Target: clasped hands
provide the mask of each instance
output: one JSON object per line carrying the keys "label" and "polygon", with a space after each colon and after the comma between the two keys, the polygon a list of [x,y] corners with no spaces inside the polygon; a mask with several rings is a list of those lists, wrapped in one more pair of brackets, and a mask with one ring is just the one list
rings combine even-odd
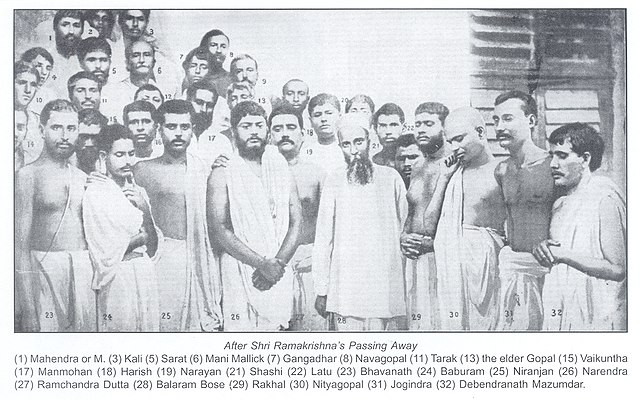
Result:
{"label": "clasped hands", "polygon": [[433,238],[429,237],[429,236],[417,233],[402,233],[400,239],[400,243],[402,254],[409,259],[415,260],[420,256],[430,251],[433,251]]}
{"label": "clasped hands", "polygon": [[260,266],[255,269],[252,276],[252,282],[255,288],[262,291],[268,290],[280,280],[284,274],[286,265],[283,261],[277,258],[271,258],[269,259],[265,258]]}

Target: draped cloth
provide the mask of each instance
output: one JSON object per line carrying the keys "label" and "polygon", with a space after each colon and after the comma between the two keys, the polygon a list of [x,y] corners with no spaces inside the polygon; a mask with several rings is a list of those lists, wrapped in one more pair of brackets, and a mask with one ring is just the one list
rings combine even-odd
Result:
{"label": "draped cloth", "polygon": [[406,286],[407,292],[408,322],[410,330],[415,330],[426,331],[439,329],[439,318],[437,300],[437,289],[435,256],[433,252],[429,252],[420,256],[415,260],[406,260],[406,273],[407,281]]}
{"label": "draped cloth", "polygon": [[[554,266],[546,277],[543,290],[544,320],[543,330],[625,330],[627,326],[626,321],[626,279],[620,282],[592,277],[565,264],[560,263]],[[601,242],[600,219],[600,205],[606,201],[617,210],[615,221],[606,221],[616,227],[626,240],[626,204],[621,192],[609,178],[593,176],[586,186],[578,189],[571,195],[560,198],[554,203],[550,231],[550,237],[573,251],[595,258],[604,259]]]}
{"label": "draped cloth", "polygon": [[[100,331],[158,331],[160,321],[156,276],[152,260],[148,256],[144,246],[133,250],[124,261],[131,238],[138,233],[143,221],[142,211],[132,205],[115,182],[110,179],[104,182],[96,181],[88,185],[83,198],[83,219],[86,238],[92,262],[94,266],[93,289],[98,290],[98,315]],[[148,203],[147,195],[143,191],[143,196]]]}
{"label": "draped cloth", "polygon": [[[275,257],[283,242],[289,227],[289,201],[291,186],[291,178],[287,162],[274,146],[267,145],[262,157],[261,178],[255,175],[245,161],[237,154],[233,154],[224,170],[228,192],[230,216],[235,236],[259,255],[269,258]],[[292,314],[292,299],[293,275],[290,267],[286,267],[283,277],[273,286],[264,292],[253,287],[252,278],[255,269],[235,259],[224,252],[221,259],[224,317],[225,330],[277,330],[287,327]]]}
{"label": "draped cloth", "polygon": [[529,330],[538,330],[542,329],[543,313],[542,290],[542,278],[549,271],[537,262],[531,253],[525,252],[516,252],[506,245],[499,254],[499,270],[501,286],[500,303],[500,315],[497,330],[514,330],[518,331]]}
{"label": "draped cloth", "polygon": [[499,252],[504,243],[498,234],[491,229],[463,224],[463,169],[458,169],[451,179],[447,187],[434,243],[436,262],[438,303],[440,318],[440,328],[444,330],[486,330],[495,329],[497,316],[497,304],[499,283],[497,266]]}

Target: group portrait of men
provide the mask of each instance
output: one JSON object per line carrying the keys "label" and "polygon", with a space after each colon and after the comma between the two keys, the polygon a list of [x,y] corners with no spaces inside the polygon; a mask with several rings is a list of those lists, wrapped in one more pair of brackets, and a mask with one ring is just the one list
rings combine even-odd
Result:
{"label": "group portrait of men", "polygon": [[415,102],[414,129],[407,129],[405,110],[391,101],[377,107],[369,95],[357,94],[344,101],[295,77],[282,83],[282,93],[270,94],[259,83],[258,61],[248,53],[230,54],[231,37],[214,27],[193,40],[193,47],[177,66],[149,27],[152,10],[58,10],[51,21],[51,40],[28,47],[14,64],[15,266],[15,330],[21,332],[98,332],[339,331],[454,331],[627,330],[626,198],[612,181],[599,172],[606,144],[600,133],[584,122],[568,123],[548,133],[547,148],[538,147],[531,137],[538,124],[538,107],[533,93],[512,89],[497,95],[491,116],[498,144],[509,155],[496,157],[488,141],[489,129],[480,111],[471,107],[452,108],[428,96]]}

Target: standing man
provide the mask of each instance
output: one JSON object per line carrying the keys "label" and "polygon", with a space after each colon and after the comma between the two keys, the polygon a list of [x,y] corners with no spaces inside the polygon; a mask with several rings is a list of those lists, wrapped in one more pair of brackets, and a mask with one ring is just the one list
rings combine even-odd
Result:
{"label": "standing man", "polygon": [[136,101],[125,106],[123,112],[123,117],[124,124],[132,133],[135,152],[135,156],[134,163],[143,160],[156,158],[162,155],[164,151],[164,146],[162,146],[162,140],[157,133],[157,125],[154,119],[156,110],[154,106],[150,103],[145,101]]}
{"label": "standing man", "polygon": [[300,157],[300,150],[303,144],[303,136],[302,117],[296,108],[288,104],[284,104],[272,112],[269,118],[269,127],[273,142],[287,161],[297,188],[302,208],[302,226],[300,236],[298,241],[299,245],[290,263],[293,269],[294,277],[294,306],[291,330],[321,330],[324,326],[324,322],[314,310],[313,301],[315,295],[311,271],[312,267],[311,260],[314,239],[322,184],[324,177],[319,167]]}
{"label": "standing man", "polygon": [[437,308],[436,277],[435,256],[433,252],[433,235],[428,236],[424,224],[424,214],[433,195],[440,172],[440,165],[446,152],[450,151],[444,139],[444,122],[449,113],[449,109],[445,105],[435,102],[427,102],[419,105],[415,111],[416,140],[421,151],[424,155],[424,160],[418,160],[412,168],[411,183],[407,193],[408,207],[408,216],[406,220],[401,238],[401,247],[403,254],[411,261],[407,261],[407,297],[409,313],[409,325],[411,330],[439,330],[439,313]]}
{"label": "standing man", "polygon": [[539,265],[530,252],[536,245],[549,237],[549,227],[554,196],[554,185],[551,173],[549,154],[535,145],[531,137],[537,121],[537,104],[531,95],[518,91],[511,91],[502,94],[496,98],[493,118],[497,137],[501,146],[509,151],[509,158],[501,162],[495,172],[496,179],[501,188],[503,197],[507,207],[507,221],[506,230],[508,245],[500,252],[500,273],[501,289],[499,330],[538,330],[542,327],[543,317],[542,291],[543,277],[547,270]]}
{"label": "standing man", "polygon": [[499,288],[498,271],[498,254],[504,244],[502,235],[506,212],[500,189],[495,181],[493,173],[498,162],[493,156],[487,142],[485,123],[478,111],[472,108],[455,109],[447,118],[445,125],[445,135],[453,150],[453,156],[449,157],[438,180],[434,194],[425,214],[425,229],[428,237],[435,233],[434,245],[437,273],[437,294],[441,330],[494,330],[497,322]]}
{"label": "standing man", "polygon": [[95,294],[91,287],[93,270],[84,235],[81,210],[81,205],[87,175],[69,163],[78,135],[78,115],[73,105],[65,100],[55,100],[45,106],[41,115],[41,130],[45,144],[42,154],[36,161],[19,170],[16,177],[16,290],[18,331],[52,332],[96,331]]}
{"label": "standing man", "polygon": [[164,331],[212,331],[220,328],[220,288],[219,275],[207,232],[205,200],[206,184],[209,168],[199,159],[188,154],[187,150],[193,134],[194,110],[190,103],[183,100],[171,100],[164,103],[156,112],[156,118],[164,145],[164,154],[157,158],[138,162],[134,167],[134,176],[138,184],[147,190],[156,224],[164,236],[160,242],[156,265],[161,314],[160,329]]}
{"label": "standing man", "polygon": [[224,69],[223,65],[226,59],[229,49],[230,42],[228,36],[218,29],[213,29],[205,34],[202,38],[199,47],[207,49],[214,57],[216,59],[210,72],[210,78],[216,89],[219,96],[221,97],[225,97],[228,86],[233,82],[229,72]]}
{"label": "standing man", "polygon": [[399,136],[395,144],[396,151],[395,149],[394,167],[400,174],[404,182],[407,189],[410,187],[410,180],[414,164],[425,159],[421,151],[413,134],[404,134]]}
{"label": "standing man", "polygon": [[340,104],[338,98],[330,94],[322,93],[313,97],[309,102],[308,108],[311,121],[314,131],[317,136],[317,143],[313,143],[306,147],[303,153],[303,157],[314,164],[319,165],[325,175],[335,169],[344,168],[344,155],[338,144],[336,133],[336,126],[340,116]]}
{"label": "standing man", "polygon": [[372,161],[376,164],[391,167],[395,167],[396,142],[402,133],[404,129],[405,116],[403,110],[397,105],[393,103],[386,103],[373,115],[373,124],[378,136],[379,142],[382,146],[382,150],[372,157]]}
{"label": "standing man", "polygon": [[369,138],[369,121],[359,116],[345,115],[338,125],[338,138],[344,157],[344,167],[331,172],[324,182],[319,210],[313,254],[313,274],[316,293],[316,311],[325,318],[330,311],[336,330],[382,330],[406,328],[406,305],[404,295],[404,272],[402,256],[398,244],[406,211],[406,190],[398,173],[390,168],[373,164],[368,156]]}
{"label": "standing man", "polygon": [[300,230],[301,214],[297,189],[284,157],[272,146],[266,145],[269,138],[265,110],[255,102],[241,102],[231,110],[231,124],[238,152],[231,157],[225,168],[215,168],[209,177],[207,195],[208,219],[212,234],[224,249],[221,260],[225,330],[235,331],[258,330],[283,330],[288,328],[292,314],[293,286],[293,275],[289,262],[296,249]]}
{"label": "standing man", "polygon": [[544,330],[627,330],[626,301],[626,279],[627,275],[626,254],[626,204],[620,191],[609,178],[592,174],[600,167],[604,148],[603,138],[591,127],[582,123],[572,123],[556,129],[549,137],[552,175],[556,186],[564,194],[554,203],[550,229],[550,239],[544,240],[534,249],[533,255],[540,264],[551,270],[546,277],[542,295],[544,307]]}

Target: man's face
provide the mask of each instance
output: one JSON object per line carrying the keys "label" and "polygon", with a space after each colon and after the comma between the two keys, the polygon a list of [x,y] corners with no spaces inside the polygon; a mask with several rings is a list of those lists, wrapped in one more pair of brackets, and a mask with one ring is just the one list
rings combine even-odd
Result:
{"label": "man's face", "polygon": [[32,60],[31,65],[33,67],[38,71],[40,78],[39,85],[41,86],[45,84],[48,79],[50,74],[53,67],[51,63],[47,59],[41,55],[39,55],[34,59]]}
{"label": "man's face", "polygon": [[104,51],[100,50],[96,50],[88,53],[80,63],[82,69],[93,74],[103,85],[107,82],[109,75],[111,63],[111,57],[107,55]]}
{"label": "man's face", "polygon": [[267,129],[267,122],[263,116],[247,115],[240,120],[237,126],[233,129],[237,146],[241,155],[261,155],[267,143],[268,130]]}
{"label": "man's face", "polygon": [[201,60],[194,56],[191,61],[186,71],[186,75],[188,80],[190,84],[201,80],[209,73],[210,69],[209,64],[207,60]]}
{"label": "man's face", "polygon": [[379,140],[383,147],[387,147],[394,144],[403,131],[403,126],[399,115],[395,114],[391,115],[386,115],[380,114],[378,118],[376,129],[379,139]]}
{"label": "man's face", "polygon": [[14,96],[16,109],[24,109],[31,102],[38,88],[38,80],[35,74],[27,72],[22,72],[15,77],[14,84]]}
{"label": "man's face", "polygon": [[111,177],[123,179],[130,178],[133,176],[132,166],[135,156],[135,152],[133,142],[131,139],[124,138],[115,141],[109,153],[105,157],[107,171]]}
{"label": "man's face", "polygon": [[350,163],[358,159],[368,158],[369,141],[363,128],[355,126],[348,126],[341,129],[338,134],[339,144],[346,160]]}
{"label": "man's face", "polygon": [[156,130],[156,126],[149,111],[130,111],[128,114],[128,121],[127,126],[134,136],[134,145],[144,146],[148,145],[155,138]]}
{"label": "man's face", "polygon": [[571,189],[579,184],[586,169],[589,169],[588,161],[582,156],[573,151],[570,140],[566,139],[562,144],[550,144],[550,153],[553,157],[550,166],[555,185],[567,189]]}
{"label": "man's face", "polygon": [[78,113],[70,111],[52,111],[46,125],[40,126],[44,139],[45,147],[48,153],[58,159],[67,159],[73,154],[79,133]]}
{"label": "man's face", "polygon": [[233,70],[231,72],[233,78],[237,82],[247,82],[253,86],[257,83],[258,77],[258,73],[256,64],[253,60],[249,59],[242,59],[235,63]]}
{"label": "man's face", "polygon": [[150,75],[152,72],[155,65],[155,55],[152,46],[146,42],[135,42],[132,46],[127,63],[127,67],[129,71],[138,75]]}
{"label": "man's face", "polygon": [[27,114],[22,110],[14,110],[14,152],[19,148],[20,144],[24,139],[26,135],[27,131],[27,122],[28,124]]}
{"label": "man's face", "polygon": [[82,23],[79,19],[71,17],[62,17],[55,28],[56,43],[67,48],[76,48],[81,39],[83,31],[83,27]]}
{"label": "man's face", "polygon": [[395,168],[401,175],[405,181],[409,180],[412,170],[413,165],[418,161],[425,158],[424,156],[416,144],[412,144],[406,147],[398,147],[396,151],[395,158],[394,162]]}
{"label": "man's face", "polygon": [[83,109],[99,109],[101,95],[101,91],[98,83],[89,79],[80,79],[75,84],[71,93],[71,102],[75,105],[78,110]]}
{"label": "man's face", "polygon": [[99,37],[104,38],[109,38],[111,35],[113,27],[113,19],[111,15],[105,10],[97,10],[89,17],[88,21],[91,26],[98,31]]}
{"label": "man's face", "polygon": [[451,144],[451,148],[454,153],[458,155],[460,160],[463,165],[470,163],[474,160],[483,152],[484,146],[472,124],[463,118],[458,118],[454,119],[450,118],[446,121],[445,128],[445,136],[447,141]]}
{"label": "man's face", "polygon": [[253,96],[251,94],[249,90],[243,89],[234,89],[231,93],[227,98],[227,102],[230,110],[234,108],[237,104],[243,101],[253,100]]}
{"label": "man's face", "polygon": [[284,99],[287,102],[292,105],[295,109],[300,111],[304,110],[308,103],[309,99],[309,88],[304,82],[296,81],[291,82],[287,83],[283,89]]}
{"label": "man's face", "polygon": [[516,151],[521,148],[524,142],[531,138],[531,134],[536,121],[535,116],[532,115],[526,116],[523,110],[524,102],[519,99],[512,98],[496,106],[494,112],[493,118],[495,126],[496,136],[499,142],[500,146],[510,151]]}
{"label": "man's face", "polygon": [[369,105],[365,102],[353,102],[349,110],[349,113],[363,114],[365,115],[370,119],[372,115],[372,111]]}
{"label": "man's face", "polygon": [[152,90],[153,91],[141,90],[135,98],[136,101],[140,100],[149,102],[154,105],[156,109],[163,103],[163,100],[161,92]]}
{"label": "man's face", "polygon": [[340,114],[339,110],[329,103],[324,104],[315,106],[310,115],[310,119],[314,130],[320,139],[328,139],[335,136],[336,127]]}
{"label": "man's face", "polygon": [[193,133],[193,124],[191,120],[190,114],[177,114],[169,113],[165,115],[165,121],[160,130],[164,145],[165,145],[165,150],[175,153],[180,153],[185,152],[190,143]]}
{"label": "man's face", "polygon": [[217,99],[214,94],[208,90],[198,89],[194,94],[191,103],[193,106],[196,113],[196,118],[195,125],[201,132],[209,128],[212,122],[214,109]]}
{"label": "man's face", "polygon": [[130,39],[135,40],[139,39],[145,31],[148,23],[148,21],[141,10],[127,10],[122,14],[120,22],[124,36]]}
{"label": "man's face", "polygon": [[222,65],[225,60],[228,53],[229,42],[227,38],[223,35],[213,36],[209,38],[209,52],[214,55],[218,64]]}
{"label": "man's face", "polygon": [[292,154],[297,155],[302,144],[302,128],[299,123],[297,116],[290,114],[280,114],[282,115],[277,115],[272,118],[270,129],[273,140],[273,143],[277,145],[280,152],[284,155]]}
{"label": "man's face", "polygon": [[443,143],[443,127],[438,115],[429,113],[420,113],[415,116],[415,125],[416,139],[420,147],[426,149],[426,153],[431,153],[441,147]]}
{"label": "man's face", "polygon": [[83,123],[79,123],[79,136],[76,147],[76,152],[79,165],[91,170],[95,170],[95,164],[98,159],[99,152],[97,148],[97,136],[100,130],[100,125],[96,124],[87,125]]}

